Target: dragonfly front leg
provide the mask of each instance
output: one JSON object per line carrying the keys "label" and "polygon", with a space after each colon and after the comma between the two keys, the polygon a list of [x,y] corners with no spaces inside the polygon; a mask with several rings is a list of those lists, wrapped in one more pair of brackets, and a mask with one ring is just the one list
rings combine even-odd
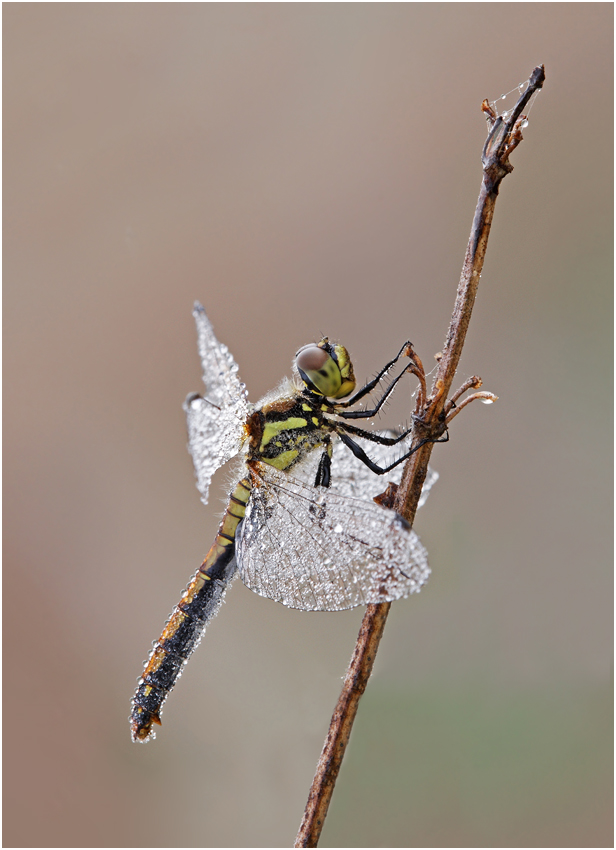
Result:
{"label": "dragonfly front leg", "polygon": [[343,411],[335,410],[336,414],[342,418],[347,419],[368,419],[376,416],[391,394],[399,381],[409,371],[407,366],[391,383],[387,388],[383,395],[372,409],[367,409],[355,411]]}
{"label": "dragonfly front leg", "polygon": [[[373,379],[368,382],[346,402],[341,402],[335,406],[346,408],[353,405],[367,395],[376,387],[383,377],[397,362],[400,358],[410,347],[412,343],[406,341],[395,358],[386,364],[377,374]],[[399,378],[405,373],[405,369],[385,394],[387,396]],[[373,414],[366,412],[368,417]],[[351,418],[361,418],[356,416],[351,416]],[[383,398],[379,404],[383,404]],[[348,414],[339,414],[343,416]]]}

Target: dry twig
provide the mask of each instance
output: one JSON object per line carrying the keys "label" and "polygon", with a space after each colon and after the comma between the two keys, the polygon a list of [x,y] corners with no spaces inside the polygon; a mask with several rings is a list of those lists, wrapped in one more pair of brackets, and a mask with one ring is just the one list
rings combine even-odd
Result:
{"label": "dry twig", "polygon": [[[412,371],[421,382],[414,418],[413,442],[418,449],[407,461],[393,506],[409,523],[413,522],[434,443],[443,439],[448,424],[461,409],[477,397],[491,402],[497,399],[490,393],[475,393],[456,406],[456,401],[466,390],[481,387],[481,379],[474,376],[448,399],[448,395],[458,366],[476,295],[485,255],[495,204],[501,181],[513,168],[509,162],[509,156],[522,139],[521,129],[526,118],[522,113],[534,93],[542,88],[545,77],[544,66],[538,66],[532,73],[527,87],[506,119],[498,117],[488,102],[484,101],[481,107],[490,122],[490,131],[482,153],[483,179],[449,328],[429,398],[427,394],[423,368],[418,357],[412,353]],[[304,815],[294,847],[316,847],[318,842],[359,703],[370,676],[391,603],[387,602],[367,606],[355,648],[334,713],[313,781]]]}

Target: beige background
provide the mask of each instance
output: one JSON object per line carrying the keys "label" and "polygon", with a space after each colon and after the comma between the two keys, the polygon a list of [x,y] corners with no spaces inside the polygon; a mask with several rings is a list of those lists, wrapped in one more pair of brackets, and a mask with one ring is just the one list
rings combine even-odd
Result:
{"label": "beige background", "polygon": [[[395,603],[326,825],[321,846],[611,846],[611,402],[611,318],[612,4],[33,4],[8,4],[4,10],[5,670],[5,846],[291,846],[315,764],[363,612],[307,615],[256,597],[237,582],[165,710],[163,729],[152,746],[132,745],[126,718],[142,659],[212,539],[222,504],[200,505],[185,444],[182,401],[200,382],[191,305],[198,297],[236,358],[254,401],[288,372],[294,350],[325,332],[347,343],[361,379],[370,375],[409,337],[427,364],[443,343],[479,186],[485,124],[478,107],[524,80],[537,62],[545,62],[548,79],[501,191],[485,269],[458,380],[476,372],[501,399],[496,407],[473,406],[455,421],[450,442],[432,455],[442,477],[416,525],[430,551],[433,577],[421,596]],[[393,425],[409,411],[406,389],[386,421]]]}

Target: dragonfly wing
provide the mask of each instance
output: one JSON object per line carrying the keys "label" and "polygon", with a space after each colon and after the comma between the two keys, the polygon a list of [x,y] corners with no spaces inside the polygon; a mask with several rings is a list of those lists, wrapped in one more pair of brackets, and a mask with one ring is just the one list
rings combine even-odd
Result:
{"label": "dragonfly wing", "polygon": [[[342,495],[353,497],[361,496],[367,500],[371,500],[383,492],[389,481],[399,486],[404,466],[403,462],[384,476],[375,475],[364,463],[359,462],[341,441],[336,440],[334,444],[331,473],[333,489]],[[404,440],[398,447],[384,446],[353,435],[353,440],[358,443],[375,463],[382,467],[388,466],[396,457],[396,447],[398,450],[398,456],[406,453],[410,447],[410,443]],[[439,474],[429,467],[417,508],[423,507],[433,485],[439,479]],[[396,437],[395,431],[384,430],[376,433],[385,437]]]}
{"label": "dragonfly wing", "polygon": [[306,610],[341,610],[363,604],[383,602],[405,597],[421,588],[429,576],[427,553],[417,536],[397,514],[363,498],[353,498],[336,491],[334,483],[329,489],[313,487],[319,457],[314,457],[293,468],[293,477],[264,464],[253,466],[256,479],[243,523],[239,528],[236,539],[237,562],[242,580],[253,591],[291,607]]}
{"label": "dragonfly wing", "polygon": [[206,394],[204,398],[194,394],[189,395],[184,404],[187,420],[189,439],[189,450],[192,455],[198,487],[203,501],[207,505],[210,482],[216,470],[239,452],[245,435],[244,424],[250,408],[245,385],[238,379],[238,367],[227,347],[218,341],[202,305],[196,301],[193,312],[197,327],[199,353],[201,358]]}

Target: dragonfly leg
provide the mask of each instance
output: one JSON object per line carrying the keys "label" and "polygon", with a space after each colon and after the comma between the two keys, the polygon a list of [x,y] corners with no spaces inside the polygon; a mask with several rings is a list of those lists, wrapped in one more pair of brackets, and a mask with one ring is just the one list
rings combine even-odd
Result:
{"label": "dragonfly leg", "polygon": [[[378,384],[383,377],[397,362],[400,358],[410,347],[412,343],[406,341],[395,358],[386,364],[377,374],[374,378],[369,381],[347,401],[337,404],[336,407],[341,407],[346,408],[353,405],[373,390]],[[350,417],[353,418],[361,418],[359,417]],[[387,391],[387,395],[391,388]]]}
{"label": "dragonfly leg", "polygon": [[391,383],[387,388],[379,400],[373,408],[355,411],[343,411],[335,410],[336,414],[342,418],[347,419],[366,419],[374,417],[378,413],[389,397],[400,380],[409,371],[407,366]]}
{"label": "dragonfly leg", "polygon": [[317,487],[321,486],[324,487],[329,487],[331,482],[331,458],[329,453],[326,450],[321,456],[316,475],[314,486]]}
{"label": "dragonfly leg", "polygon": [[404,461],[424,445],[430,442],[447,442],[449,438],[447,433],[444,438],[426,439],[422,440],[415,446],[387,467],[381,467],[369,458],[365,451],[345,433],[340,433],[339,435],[344,444],[351,450],[353,454],[367,466],[373,472],[380,475],[387,473]]}
{"label": "dragonfly leg", "polygon": [[345,423],[336,423],[336,432],[340,434],[341,430],[364,438],[370,441],[381,445],[392,446],[397,444],[410,434],[412,430],[412,426],[402,432],[395,437],[384,437],[378,434],[355,427],[344,422]]}

